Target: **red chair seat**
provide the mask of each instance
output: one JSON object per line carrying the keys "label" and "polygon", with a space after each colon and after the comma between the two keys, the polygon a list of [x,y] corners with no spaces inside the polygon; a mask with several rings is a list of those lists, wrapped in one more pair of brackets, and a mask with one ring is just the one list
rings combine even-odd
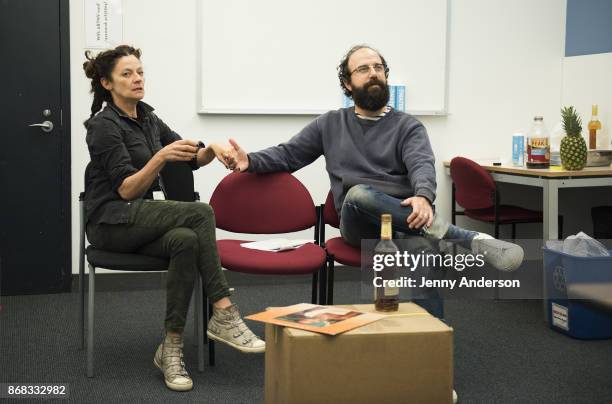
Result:
{"label": "red chair seat", "polygon": [[343,264],[356,267],[361,267],[361,253],[360,249],[354,247],[348,244],[340,237],[335,238],[331,239],[326,242],[326,249],[328,253],[334,257],[334,260]]}
{"label": "red chair seat", "polygon": [[326,257],[325,252],[321,247],[311,243],[306,244],[296,249],[279,252],[271,252],[249,249],[240,246],[241,243],[250,242],[247,240],[218,240],[217,244],[222,266],[229,270],[240,272],[258,274],[311,274],[318,271],[323,266]]}
{"label": "red chair seat", "polygon": [[[517,206],[507,205],[499,205],[498,210],[499,224],[524,223],[541,223],[543,220],[543,216],[541,211],[535,211]],[[466,209],[464,212],[467,217],[477,220],[488,222],[495,222],[494,207],[479,209]]]}

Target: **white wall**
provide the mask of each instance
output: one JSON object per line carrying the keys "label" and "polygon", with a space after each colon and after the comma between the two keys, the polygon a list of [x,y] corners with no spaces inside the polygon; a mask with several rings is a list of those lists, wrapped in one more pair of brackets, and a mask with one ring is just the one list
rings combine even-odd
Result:
{"label": "white wall", "polygon": [[[507,160],[511,157],[511,134],[518,129],[529,130],[534,115],[543,115],[550,128],[558,116],[561,88],[562,58],[564,54],[566,0],[519,1],[487,0],[451,1],[450,64],[450,92],[449,109],[452,114],[445,119],[423,119],[431,137],[438,162],[438,209],[450,217],[450,178],[443,173],[440,162],[459,155],[472,158]],[[541,191],[535,188],[500,185],[503,201],[541,210]],[[541,237],[541,225],[519,225],[517,237]],[[478,230],[492,232],[492,226],[460,217],[457,224]]]}
{"label": "white wall", "polygon": [[[443,171],[441,162],[459,154],[473,158],[509,156],[511,132],[518,128],[528,128],[533,115],[542,114],[546,118],[557,117],[560,104],[561,80],[561,61],[563,50],[565,0],[517,0],[510,2],[502,0],[451,0],[449,103],[450,116],[444,117],[423,117],[422,121],[428,129],[438,162],[438,211],[449,218],[450,183]],[[254,151],[286,140],[315,117],[305,116],[202,116],[196,114],[196,0],[186,0],[174,3],[158,0],[124,0],[124,41],[141,48],[147,77],[147,94],[145,101],[153,105],[161,118],[184,137],[202,139],[207,142],[224,141],[230,136],[236,138],[246,150]],[[88,84],[81,68],[84,50],[82,1],[73,1],[71,5],[71,51],[73,235],[73,272],[78,272],[78,213],[77,196],[83,186],[83,172],[89,157],[85,144],[82,121],[89,116],[91,101]],[[321,158],[316,163],[296,173],[309,189],[316,203],[323,202],[330,186]],[[216,183],[228,172],[218,164],[213,164],[196,174],[196,185],[204,202],[208,200]],[[324,44],[313,44],[314,51],[304,53],[305,60],[317,57],[316,47]],[[528,191],[530,203],[537,203],[537,193]],[[338,49],[338,59],[329,63],[337,63],[345,50]],[[299,77],[291,88],[299,92]],[[384,53],[385,43],[373,44]],[[390,11],[380,8],[381,16]],[[232,77],[218,77],[230,81]]]}
{"label": "white wall", "polygon": [[583,129],[582,134],[588,145],[589,133],[587,124],[590,119],[592,104],[598,104],[599,120],[604,123],[598,138],[598,149],[612,149],[610,142],[610,123],[612,123],[612,77],[610,73],[612,69],[612,53],[603,53],[568,57],[563,59],[562,105],[573,105],[583,119]]}

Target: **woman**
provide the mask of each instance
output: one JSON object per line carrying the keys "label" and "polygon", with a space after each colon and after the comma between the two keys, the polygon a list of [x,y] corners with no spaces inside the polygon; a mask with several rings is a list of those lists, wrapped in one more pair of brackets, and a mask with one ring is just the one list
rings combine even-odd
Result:
{"label": "woman", "polygon": [[[182,360],[182,335],[194,284],[198,271],[204,280],[207,294],[213,303],[213,315],[208,325],[207,336],[245,352],[265,352],[265,343],[252,333],[240,317],[237,306],[231,303],[228,285],[222,271],[216,247],[214,214],[209,205],[203,203],[154,200],[164,193],[158,175],[168,161],[188,161],[194,169],[209,163],[216,157],[223,162],[223,148],[215,144],[207,146],[191,140],[184,140],[161,121],[153,112],[153,108],[141,101],[144,96],[144,77],[140,50],[129,46],[119,46],[93,57],[86,51],[87,60],[83,66],[87,77],[91,79],[91,91],[94,96],[90,117],[85,123],[87,130],[87,142],[91,158],[86,180],[85,193],[88,239],[95,247],[118,252],[135,252],[169,258],[165,336],[154,357],[154,364],[163,371],[167,388],[179,391],[189,390],[194,386]],[[107,106],[99,113],[104,101]]]}

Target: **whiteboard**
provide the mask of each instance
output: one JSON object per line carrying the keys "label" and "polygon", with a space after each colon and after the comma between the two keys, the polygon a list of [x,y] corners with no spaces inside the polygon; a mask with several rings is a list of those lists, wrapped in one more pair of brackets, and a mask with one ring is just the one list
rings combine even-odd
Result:
{"label": "whiteboard", "polygon": [[346,51],[356,44],[365,43],[379,50],[385,58],[390,68],[389,84],[406,85],[406,108],[408,112],[419,115],[443,115],[447,109],[449,0],[390,0],[380,3],[363,0],[197,0],[198,113],[214,114],[318,114],[342,107],[342,95],[336,68]]}

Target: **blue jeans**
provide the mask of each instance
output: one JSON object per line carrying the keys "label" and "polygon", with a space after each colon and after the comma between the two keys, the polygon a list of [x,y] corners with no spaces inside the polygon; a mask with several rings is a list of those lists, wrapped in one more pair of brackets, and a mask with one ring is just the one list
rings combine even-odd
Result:
{"label": "blue jeans", "polygon": [[[395,238],[411,239],[416,251],[430,240],[425,240],[425,232],[421,229],[409,229],[406,219],[412,212],[412,207],[400,205],[402,199],[391,196],[375,189],[368,185],[355,185],[348,191],[342,206],[340,222],[340,231],[343,238],[347,243],[360,248],[362,239],[378,239],[380,235],[381,214],[387,213],[392,215],[392,226]],[[426,297],[415,302],[437,317],[443,319],[443,301],[436,288],[430,288],[418,291],[420,295]],[[470,242],[476,233],[450,225],[448,233],[442,238],[455,239],[462,239]],[[437,248],[433,243],[429,243],[429,248]]]}
{"label": "blue jeans", "polygon": [[[340,227],[341,235],[346,242],[356,247],[361,247],[361,239],[376,239],[380,237],[380,221],[381,215],[386,213],[392,215],[392,224],[395,238],[405,238],[409,236],[427,236],[423,229],[409,229],[406,219],[412,212],[412,206],[401,206],[402,199],[391,196],[375,189],[368,185],[355,185],[348,190],[341,210]],[[442,239],[455,240],[463,244],[464,248],[470,249],[471,240],[478,233],[452,225],[448,225],[447,233],[439,238]]]}

